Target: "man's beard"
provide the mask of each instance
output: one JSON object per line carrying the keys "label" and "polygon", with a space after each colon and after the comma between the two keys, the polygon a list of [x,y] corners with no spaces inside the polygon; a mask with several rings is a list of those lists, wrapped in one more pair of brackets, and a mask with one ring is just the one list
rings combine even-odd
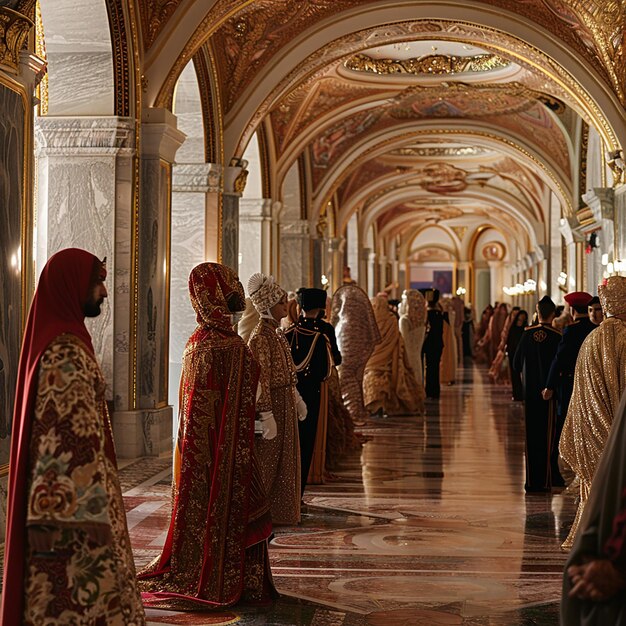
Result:
{"label": "man's beard", "polygon": [[96,301],[91,300],[84,304],[83,310],[85,317],[94,318],[100,315],[101,311],[101,306],[103,302],[103,298]]}

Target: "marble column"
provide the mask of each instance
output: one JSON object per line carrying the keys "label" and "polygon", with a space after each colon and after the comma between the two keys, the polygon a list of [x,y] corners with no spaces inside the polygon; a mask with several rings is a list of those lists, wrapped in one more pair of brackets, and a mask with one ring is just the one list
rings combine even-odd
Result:
{"label": "marble column", "polygon": [[330,257],[330,263],[328,264],[331,270],[330,272],[330,276],[326,276],[329,280],[330,289],[329,293],[331,294],[342,285],[344,260],[344,250],[345,240],[341,237],[328,238],[328,253]]}
{"label": "marble column", "polygon": [[294,291],[301,287],[311,287],[311,273],[310,269],[311,253],[311,244],[309,224],[308,220],[290,220],[279,223],[280,271],[279,282],[284,289]]}
{"label": "marble column", "polygon": [[322,276],[325,276],[326,268],[326,256],[328,245],[326,237],[317,237],[312,240],[312,283],[306,286],[310,287],[321,288],[322,286]]}
{"label": "marble column", "polygon": [[170,319],[176,322],[170,324],[169,347],[169,382],[168,389],[169,403],[173,408],[174,421],[172,433],[177,433],[178,397],[178,388],[181,371],[182,354],[188,338],[196,327],[195,314],[189,300],[188,279],[190,272],[196,265],[205,261],[206,257],[205,246],[206,242],[205,231],[210,220],[206,212],[208,194],[220,193],[221,169],[210,163],[186,163],[173,165],[172,171],[171,253],[170,274]]}
{"label": "marble column", "polygon": [[370,250],[367,254],[367,284],[368,288],[367,291],[370,298],[375,296],[379,288],[377,281],[377,254]]}
{"label": "marble column", "polygon": [[138,261],[134,311],[131,306],[130,329],[136,334],[130,343],[131,355],[135,370],[130,386],[128,402],[116,408],[113,418],[113,426],[119,456],[131,457],[160,454],[170,449],[172,444],[172,408],[168,403],[170,251],[171,189],[171,168],[176,152],[186,136],[176,129],[176,117],[166,109],[149,109],[143,112],[141,128],[141,157],[138,222],[138,236],[136,250]]}
{"label": "marble column", "polygon": [[577,274],[577,248],[576,243],[582,241],[582,236],[576,230],[577,223],[575,218],[566,219],[561,219],[559,229],[565,241],[567,253],[567,268],[566,266],[567,281],[565,288],[565,293],[577,290],[576,280]]}
{"label": "marble column", "polygon": [[502,289],[504,285],[503,280],[503,273],[504,265],[503,261],[487,261],[490,273],[490,291],[492,303],[494,305],[496,301],[501,302],[503,301],[504,294]]}
{"label": "marble column", "polygon": [[221,246],[221,262],[239,272],[239,202],[244,190],[248,172],[245,168],[248,162],[241,160],[236,160],[236,164],[224,168],[224,185],[222,197]]}
{"label": "marble column", "polygon": [[240,245],[238,271],[245,288],[249,276],[256,272],[272,273],[271,245],[272,241],[272,219],[274,203],[271,199],[250,199],[240,198],[239,203],[239,241]]}
{"label": "marble column", "polygon": [[[101,258],[106,256],[108,273],[107,283],[109,294],[100,316],[87,321],[98,359],[107,382],[107,400],[127,397],[128,380],[127,349],[114,350],[115,321],[120,316],[127,319],[128,297],[130,274],[130,216],[132,201],[132,175],[134,124],[130,119],[117,117],[79,118],[57,117],[43,117],[36,120],[35,128],[38,183],[37,190],[37,216],[36,275],[40,272],[49,257],[63,248],[72,247],[84,248]],[[120,350],[124,353],[123,366],[116,358]]]}

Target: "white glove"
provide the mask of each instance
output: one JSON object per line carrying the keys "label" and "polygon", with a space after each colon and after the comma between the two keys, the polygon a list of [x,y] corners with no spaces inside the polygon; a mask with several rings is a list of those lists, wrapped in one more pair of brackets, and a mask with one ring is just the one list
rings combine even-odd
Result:
{"label": "white glove", "polygon": [[299,421],[303,421],[307,416],[308,410],[306,404],[299,393],[296,388],[295,392],[296,398],[296,407],[298,419]]}
{"label": "white glove", "polygon": [[277,425],[274,417],[271,411],[261,412],[260,414],[259,421],[261,422],[262,432],[262,437],[267,440],[270,440],[276,437],[277,433]]}

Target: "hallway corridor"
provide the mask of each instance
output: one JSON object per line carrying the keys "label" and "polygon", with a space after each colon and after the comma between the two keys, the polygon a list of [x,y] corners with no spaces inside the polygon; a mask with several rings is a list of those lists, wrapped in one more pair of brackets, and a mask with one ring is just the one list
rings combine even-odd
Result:
{"label": "hallway corridor", "polygon": [[[574,514],[573,499],[560,494],[524,496],[523,409],[520,403],[511,403],[509,389],[488,383],[485,370],[472,366],[460,371],[460,382],[443,390],[439,403],[427,403],[427,418],[403,417],[371,420],[360,430],[367,439],[361,453],[344,460],[333,482],[307,490],[301,527],[277,529],[270,551],[275,582],[282,598],[270,609],[234,609],[208,614],[185,614],[149,609],[147,615],[150,624],[277,624],[327,626],[497,625],[558,624],[558,605],[564,556],[558,549]],[[157,555],[164,540],[169,511],[170,480],[169,459],[142,459],[126,464],[121,471],[131,537],[138,568]]]}

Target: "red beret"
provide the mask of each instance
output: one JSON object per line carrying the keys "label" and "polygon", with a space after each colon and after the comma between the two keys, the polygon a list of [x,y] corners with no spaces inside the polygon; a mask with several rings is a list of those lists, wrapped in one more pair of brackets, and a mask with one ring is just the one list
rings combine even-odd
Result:
{"label": "red beret", "polygon": [[573,292],[564,296],[564,300],[571,306],[578,307],[583,307],[588,305],[592,297],[589,293],[585,292]]}

